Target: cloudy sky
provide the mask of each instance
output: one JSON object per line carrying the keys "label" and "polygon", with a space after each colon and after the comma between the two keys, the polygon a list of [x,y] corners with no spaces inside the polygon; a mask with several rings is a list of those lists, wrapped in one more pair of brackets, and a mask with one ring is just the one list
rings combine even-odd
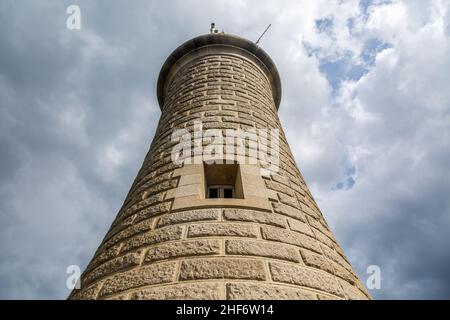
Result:
{"label": "cloudy sky", "polygon": [[[270,22],[272,27],[260,44],[276,62],[284,84],[280,116],[298,164],[332,229],[364,283],[368,265],[379,265],[382,273],[381,290],[372,290],[373,297],[387,299],[450,298],[450,0],[402,0],[216,1],[105,1],[61,1],[1,0],[0,5],[0,298],[44,298],[64,299],[68,294],[66,287],[66,267],[73,264],[86,265],[114,218],[141,164],[151,141],[160,113],[156,98],[156,81],[160,68],[168,54],[184,41],[209,31],[210,22],[215,21],[220,29],[255,41]],[[72,31],[66,28],[66,8],[73,3],[81,6],[82,30]]]}

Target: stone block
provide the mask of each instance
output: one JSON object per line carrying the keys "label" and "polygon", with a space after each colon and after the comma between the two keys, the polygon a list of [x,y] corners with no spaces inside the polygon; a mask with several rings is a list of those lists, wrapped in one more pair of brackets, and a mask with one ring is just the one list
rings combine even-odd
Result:
{"label": "stone block", "polygon": [[280,227],[286,227],[286,223],[285,218],[274,214],[251,210],[241,209],[224,209],[224,219],[231,221],[237,221],[252,222]]}
{"label": "stone block", "polygon": [[288,231],[285,229],[278,228],[266,226],[263,226],[261,230],[263,238],[267,240],[276,241],[278,242],[291,244],[308,249],[312,250],[316,252],[320,253],[320,247],[316,240],[312,238],[302,234],[295,232]]}
{"label": "stone block", "polygon": [[216,209],[210,208],[212,209],[196,210],[192,210],[173,213],[162,216],[157,223],[157,227],[160,228],[165,226],[185,223],[201,221],[215,221],[219,220],[221,209]]}
{"label": "stone block", "polygon": [[181,257],[196,256],[212,255],[220,253],[220,242],[217,240],[196,240],[194,241],[186,241],[162,244],[152,247],[148,251],[145,258],[145,262],[150,263],[155,261]]}
{"label": "stone block", "polygon": [[247,237],[256,238],[258,233],[255,226],[246,224],[224,223],[209,223],[205,224],[200,224],[190,225],[188,231],[188,238],[201,237],[215,237],[219,236],[226,237]]}
{"label": "stone block", "polygon": [[246,240],[226,240],[225,245],[226,254],[237,255],[263,257],[286,260],[295,262],[299,262],[300,258],[297,250],[289,245],[267,242],[259,240],[250,241]]}
{"label": "stone block", "polygon": [[266,276],[263,262],[259,260],[226,258],[216,258],[212,259],[196,259],[183,261],[181,265],[179,280],[196,280],[219,279],[230,279],[253,280],[266,280]]}
{"label": "stone block", "polygon": [[122,273],[115,274],[106,281],[98,296],[102,297],[125,291],[133,288],[145,286],[172,282],[174,279],[177,263],[175,262],[168,262],[164,263],[150,265]]}
{"label": "stone block", "polygon": [[273,281],[296,285],[315,289],[343,297],[344,295],[343,291],[338,283],[336,278],[323,271],[315,270],[303,267],[298,267],[291,264],[279,263],[269,263],[269,268]]}
{"label": "stone block", "polygon": [[252,283],[229,283],[227,286],[227,299],[232,300],[303,300],[317,300],[317,295],[313,292],[303,289],[272,284]]}

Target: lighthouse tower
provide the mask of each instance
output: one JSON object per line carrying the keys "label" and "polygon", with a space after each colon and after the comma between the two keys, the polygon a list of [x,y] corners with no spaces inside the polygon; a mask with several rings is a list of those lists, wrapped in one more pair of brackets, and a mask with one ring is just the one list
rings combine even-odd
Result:
{"label": "lighthouse tower", "polygon": [[161,70],[157,87],[158,99],[162,114],[150,149],[121,209],[81,278],[81,289],[72,291],[70,299],[342,299],[371,299],[369,294],[359,280],[332,233],[307,187],[292,155],[277,114],[281,99],[281,81],[276,67],[266,52],[252,42],[236,36],[216,32],[194,38],[181,45],[168,57]]}

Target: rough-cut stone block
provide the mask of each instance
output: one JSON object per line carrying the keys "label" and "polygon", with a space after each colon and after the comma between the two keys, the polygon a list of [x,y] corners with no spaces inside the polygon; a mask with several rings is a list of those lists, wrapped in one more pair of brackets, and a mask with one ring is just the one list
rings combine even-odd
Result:
{"label": "rough-cut stone block", "polygon": [[198,224],[189,226],[188,233],[188,237],[208,237],[212,236],[247,237],[257,238],[257,231],[255,227],[251,225],[242,224],[224,223],[211,223],[209,224]]}
{"label": "rough-cut stone block", "polygon": [[288,245],[255,240],[256,241],[238,240],[226,240],[225,246],[227,254],[234,255],[241,255],[266,257],[285,260],[296,262],[300,261],[299,255],[296,249]]}
{"label": "rough-cut stone block", "polygon": [[142,198],[143,200],[155,194],[161,193],[170,189],[175,188],[177,187],[178,181],[174,179],[175,180],[170,180],[161,182],[145,190],[142,194]]}
{"label": "rough-cut stone block", "polygon": [[177,263],[175,262],[165,262],[167,263],[155,264],[146,266],[126,272],[115,274],[106,281],[99,295],[101,297],[124,291],[132,288],[144,286],[172,282],[174,279]]}
{"label": "rough-cut stone block", "polygon": [[308,266],[309,266],[326,271],[332,274],[334,274],[334,270],[333,266],[334,262],[330,261],[326,256],[319,254],[306,250],[300,250],[304,263]]}
{"label": "rough-cut stone block", "polygon": [[210,221],[219,220],[220,213],[220,209],[206,209],[204,210],[196,210],[179,212],[165,215],[161,217],[157,224],[157,227],[160,228],[168,225],[172,225],[200,221]]}
{"label": "rough-cut stone block", "polygon": [[330,248],[334,248],[335,244],[335,242],[329,238],[324,234],[318,230],[314,228],[312,228],[313,231],[316,239],[321,243],[322,243],[330,247]]}
{"label": "rough-cut stone block", "polygon": [[141,201],[136,204],[135,204],[130,207],[125,211],[125,215],[127,216],[137,211],[147,207],[151,205],[162,201],[163,199],[163,193],[160,193],[149,197],[144,200]]}
{"label": "rough-cut stone block", "polygon": [[137,215],[137,214],[132,215],[127,217],[128,218],[124,218],[122,214],[122,209],[118,214],[106,236],[105,237],[105,241],[113,236],[122,230],[132,225],[136,219]]}
{"label": "rough-cut stone block", "polygon": [[331,260],[326,257],[327,256],[317,254],[306,250],[301,250],[301,254],[306,265],[317,268],[323,270],[340,277],[353,285],[357,280],[355,276],[343,267]]}
{"label": "rough-cut stone block", "polygon": [[133,300],[224,300],[223,288],[224,284],[216,283],[201,283],[199,284],[180,284],[161,287],[157,287],[140,290],[132,293],[131,298]]}
{"label": "rough-cut stone block", "polygon": [[284,229],[266,226],[263,226],[261,230],[262,230],[262,235],[264,239],[274,241],[291,244],[312,250],[320,253],[320,247],[316,240],[312,238],[302,234],[295,232],[288,231]]}
{"label": "rough-cut stone block", "polygon": [[277,182],[266,180],[266,184],[267,188],[274,190],[278,192],[292,197],[294,196],[294,192],[288,187],[284,185]]}
{"label": "rough-cut stone block", "polygon": [[131,226],[123,230],[109,239],[104,245],[106,247],[110,247],[110,246],[115,244],[124,239],[128,238],[137,234],[141,232],[148,231],[152,228],[153,220],[149,219],[142,221]]}
{"label": "rough-cut stone block", "polygon": [[320,230],[321,227],[322,229],[322,226],[319,220],[315,218],[313,218],[310,216],[306,216],[308,224],[312,227],[313,227]]}
{"label": "rough-cut stone block", "polygon": [[273,281],[296,285],[304,287],[312,288],[343,297],[344,294],[335,277],[323,271],[315,270],[303,267],[297,267],[291,264],[279,263],[268,263]]}
{"label": "rough-cut stone block", "polygon": [[141,260],[142,251],[136,251],[138,252],[133,252],[119,257],[109,261],[101,265],[88,273],[84,279],[86,284],[90,283],[95,280],[103,277],[107,275],[112,273],[117,272],[130,267],[139,265]]}
{"label": "rough-cut stone block", "polygon": [[252,283],[229,283],[227,286],[227,299],[232,300],[317,300],[317,297],[315,293],[307,290],[272,284]]}
{"label": "rough-cut stone block", "polygon": [[193,241],[186,241],[171,243],[162,244],[152,247],[149,249],[145,258],[145,262],[151,262],[177,257],[197,256],[219,254],[220,252],[220,242],[217,240],[195,240]]}
{"label": "rough-cut stone block", "polygon": [[[308,221],[310,226],[319,231],[329,238],[331,241],[336,242],[336,240],[334,235],[329,229],[329,228],[324,225],[324,221],[319,221],[312,218],[308,217]],[[314,220],[314,224],[310,223]]]}
{"label": "rough-cut stone block", "polygon": [[318,299],[320,300],[329,301],[340,300],[344,300],[344,298],[338,297],[333,295],[325,294],[318,294]]}
{"label": "rough-cut stone block", "polygon": [[298,209],[296,209],[290,206],[280,203],[272,203],[274,212],[291,217],[292,218],[305,222],[305,218],[302,212]]}
{"label": "rough-cut stone block", "polygon": [[309,206],[302,204],[301,207],[303,212],[312,217],[316,219],[318,219],[322,216],[314,209],[311,209]]}
{"label": "rough-cut stone block", "polygon": [[[167,172],[160,175],[156,176],[155,176],[150,180],[138,185],[137,184],[133,190],[135,195],[136,194],[142,194],[146,191],[148,195],[152,195],[149,193],[149,189],[152,187],[161,183],[165,183],[168,180],[170,180],[170,172]],[[177,181],[176,180],[172,180],[170,184],[171,184]],[[164,150],[164,148],[161,149]]]}
{"label": "rough-cut stone block", "polygon": [[280,202],[287,205],[295,208],[299,208],[299,205],[296,198],[295,197],[291,197],[281,193],[278,193],[278,195]]}
{"label": "rough-cut stone block", "polygon": [[180,272],[180,280],[220,279],[265,280],[266,278],[264,266],[263,262],[258,260],[222,258],[215,258],[213,259],[201,259],[187,260],[182,262]]}
{"label": "rough-cut stone block", "polygon": [[344,290],[346,297],[351,300],[367,300],[369,297],[363,292],[356,286],[351,284],[346,281],[342,280],[339,280]]}
{"label": "rough-cut stone block", "polygon": [[288,219],[288,223],[291,230],[293,231],[302,233],[307,235],[311,237],[314,237],[314,234],[311,229],[306,223],[296,220],[292,219]]}
{"label": "rough-cut stone block", "polygon": [[95,300],[104,282],[100,281],[84,288],[78,289],[74,289],[69,297],[69,299],[78,300]]}
{"label": "rough-cut stone block", "polygon": [[106,261],[111,260],[116,257],[119,254],[122,244],[120,243],[107,249],[100,248],[103,249],[97,254],[89,265],[88,264],[87,270],[91,270],[96,267],[100,265],[102,263]]}
{"label": "rough-cut stone block", "polygon": [[295,190],[297,198],[299,198],[303,199],[305,195],[305,192],[304,187],[307,187],[305,186],[304,186],[303,182],[298,181],[296,182],[292,182],[289,184],[292,189]]}
{"label": "rough-cut stone block", "polygon": [[148,207],[139,211],[138,211],[136,219],[138,221],[149,218],[159,215],[164,214],[169,212],[171,205],[172,202],[162,202],[164,203],[159,203]]}
{"label": "rough-cut stone block", "polygon": [[321,247],[322,250],[325,255],[332,260],[338,264],[342,266],[347,269],[347,270],[352,271],[352,267],[351,266],[346,259],[345,259],[336,251],[334,249],[322,244]]}
{"label": "rough-cut stone block", "polygon": [[130,298],[130,294],[128,293],[125,294],[115,295],[107,298],[103,300],[112,301],[122,301],[129,300]]}
{"label": "rough-cut stone block", "polygon": [[126,252],[132,249],[151,245],[156,243],[160,243],[169,241],[180,240],[182,236],[182,232],[183,228],[180,226],[171,226],[164,228],[150,231],[150,232],[140,235],[130,239],[126,240],[122,249],[122,252]]}
{"label": "rough-cut stone block", "polygon": [[286,227],[285,218],[271,213],[267,213],[258,211],[241,209],[224,209],[224,219],[231,221],[237,221],[252,222],[271,225],[279,227]]}

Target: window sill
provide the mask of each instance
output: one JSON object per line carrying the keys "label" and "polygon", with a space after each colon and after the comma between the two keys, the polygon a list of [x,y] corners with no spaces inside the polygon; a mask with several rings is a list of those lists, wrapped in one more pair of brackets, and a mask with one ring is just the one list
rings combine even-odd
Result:
{"label": "window sill", "polygon": [[267,198],[251,197],[244,199],[199,199],[199,197],[191,196],[186,197],[179,197],[175,198],[172,207],[172,211],[176,211],[193,209],[206,208],[238,208],[253,209],[257,209],[270,212],[273,211]]}
{"label": "window sill", "polygon": [[178,187],[167,192],[165,200],[173,200],[172,211],[176,211],[189,210],[203,208],[232,208],[255,209],[272,212],[272,208],[269,200],[270,195],[260,174],[260,167],[255,165],[240,164],[240,171],[242,178],[243,194],[244,198],[223,198],[207,199],[205,195],[205,182],[203,170],[203,165],[187,165],[174,171],[174,177],[180,177]]}

